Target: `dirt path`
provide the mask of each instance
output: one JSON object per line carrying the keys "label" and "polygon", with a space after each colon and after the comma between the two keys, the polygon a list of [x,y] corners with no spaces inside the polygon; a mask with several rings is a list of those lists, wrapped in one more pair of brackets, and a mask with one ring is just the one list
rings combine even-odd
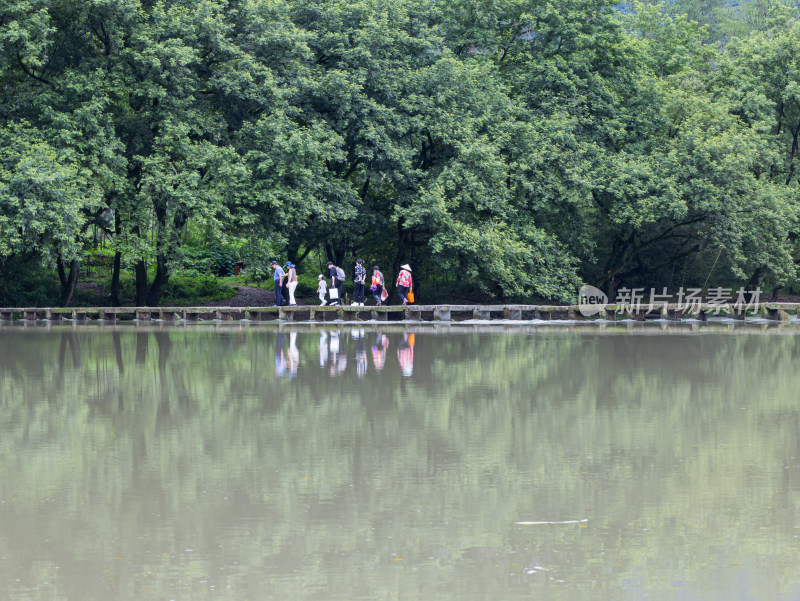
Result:
{"label": "dirt path", "polygon": [[[255,287],[244,285],[240,285],[236,296],[220,301],[210,301],[202,304],[201,306],[218,306],[241,307],[262,307],[273,306],[275,303],[275,294],[273,290],[267,290]],[[298,305],[311,304],[310,299],[296,298]]]}

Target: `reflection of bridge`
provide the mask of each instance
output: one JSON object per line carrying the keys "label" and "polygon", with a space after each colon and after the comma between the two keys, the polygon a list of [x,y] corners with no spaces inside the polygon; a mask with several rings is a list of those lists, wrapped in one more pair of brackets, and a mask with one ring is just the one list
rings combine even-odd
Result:
{"label": "reflection of bridge", "polygon": [[746,317],[759,317],[786,322],[792,316],[799,316],[800,303],[764,303],[755,307],[702,303],[689,306],[670,303],[636,307],[609,304],[595,316],[588,318],[581,314],[579,305],[425,305],[360,307],[354,306],[231,307],[115,307],[93,308],[0,308],[0,321],[72,320],[80,322],[99,320],[111,322],[139,319],[145,321],[157,319],[169,322],[180,321],[188,322],[218,320],[224,321],[247,320],[260,322],[273,320],[323,322],[339,320],[350,321],[446,321],[476,320],[489,321],[506,320],[521,321],[590,320],[599,319],[612,320],[633,319],[639,321],[654,319],[665,319],[675,321],[690,319],[706,321],[708,317],[724,317],[742,320]]}

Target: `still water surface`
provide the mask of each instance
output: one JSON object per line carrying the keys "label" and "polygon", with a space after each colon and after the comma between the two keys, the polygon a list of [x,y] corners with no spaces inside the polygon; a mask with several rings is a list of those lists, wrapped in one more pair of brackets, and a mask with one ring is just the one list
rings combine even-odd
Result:
{"label": "still water surface", "polygon": [[270,327],[239,325],[214,327],[0,327],[0,600],[93,600],[431,599],[455,600],[800,599],[800,331],[714,328],[563,329],[446,329]]}

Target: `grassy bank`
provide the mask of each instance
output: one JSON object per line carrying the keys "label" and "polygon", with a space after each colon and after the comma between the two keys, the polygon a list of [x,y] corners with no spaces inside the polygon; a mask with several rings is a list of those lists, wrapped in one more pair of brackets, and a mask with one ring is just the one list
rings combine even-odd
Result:
{"label": "grassy bank", "polygon": [[[61,302],[61,292],[57,273],[28,262],[7,262],[0,272],[0,306],[27,306],[32,307],[59,306]],[[228,278],[219,278],[205,274],[190,273],[172,275],[160,304],[186,306],[226,300],[236,295],[236,281]],[[107,270],[95,269],[91,271],[82,270],[71,306],[106,306],[110,304],[111,274]],[[135,281],[132,273],[122,272],[120,278],[120,300],[122,306],[133,306],[135,302]]]}

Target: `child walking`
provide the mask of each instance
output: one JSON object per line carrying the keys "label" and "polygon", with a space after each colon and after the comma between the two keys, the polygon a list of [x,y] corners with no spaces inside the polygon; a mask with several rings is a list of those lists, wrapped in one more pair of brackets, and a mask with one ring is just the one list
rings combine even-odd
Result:
{"label": "child walking", "polygon": [[318,278],[319,282],[318,283],[317,293],[320,300],[321,301],[320,306],[325,306],[327,303],[325,296],[327,292],[327,282],[323,275],[319,273]]}

